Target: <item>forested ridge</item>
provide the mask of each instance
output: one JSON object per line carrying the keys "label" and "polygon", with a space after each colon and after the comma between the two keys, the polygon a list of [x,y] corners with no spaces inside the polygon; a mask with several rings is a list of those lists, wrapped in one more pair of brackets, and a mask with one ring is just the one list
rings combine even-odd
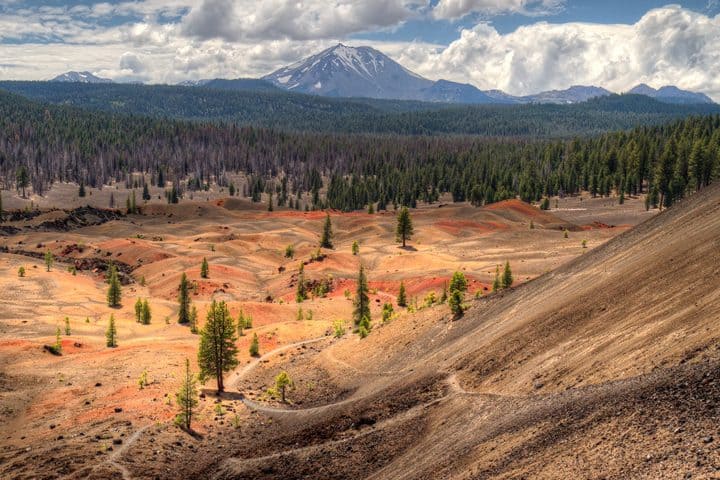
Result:
{"label": "forested ridge", "polygon": [[282,129],[288,131],[417,135],[447,134],[542,138],[569,138],[579,135],[594,135],[610,131],[630,129],[642,125],[655,125],[691,115],[720,113],[718,105],[671,105],[640,95],[614,95],[572,105],[463,105],[410,101],[351,98],[332,98],[270,90],[261,84],[257,86],[250,82],[242,82],[244,90],[232,90],[233,81],[214,81],[215,88],[151,85],[60,83],[50,82],[0,82],[0,88],[39,101],[113,113],[130,114],[185,120],[231,122],[240,125]]}
{"label": "forested ridge", "polygon": [[392,203],[414,206],[417,201],[435,201],[441,193],[451,192],[456,201],[470,201],[476,205],[493,202],[519,195],[523,200],[537,200],[547,195],[572,194],[585,189],[597,195],[640,193],[650,189],[649,203],[670,205],[679,198],[707,184],[720,175],[720,115],[690,117],[660,126],[649,126],[591,137],[566,140],[464,136],[414,136],[291,132],[231,124],[183,121],[91,111],[70,107],[37,103],[15,95],[0,92],[0,172],[6,188],[30,186],[41,195],[55,181],[71,181],[94,187],[127,180],[130,173],[143,174],[144,181],[163,186],[172,185],[178,193],[213,182],[229,186],[227,173],[244,172],[251,177],[244,193],[258,201],[261,191],[277,193],[277,204],[286,206],[297,192],[310,192],[313,206],[349,210],[365,208],[371,202],[381,209]]}

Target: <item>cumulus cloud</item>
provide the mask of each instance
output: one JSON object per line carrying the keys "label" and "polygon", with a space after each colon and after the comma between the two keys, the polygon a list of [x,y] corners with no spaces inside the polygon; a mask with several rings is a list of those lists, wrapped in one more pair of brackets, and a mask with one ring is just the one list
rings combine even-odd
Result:
{"label": "cumulus cloud", "polygon": [[486,16],[493,16],[501,14],[520,14],[530,16],[535,16],[546,15],[556,13],[562,9],[566,0],[440,0],[433,10],[433,14],[436,18],[445,19],[457,19],[475,13]]}
{"label": "cumulus cloud", "polygon": [[702,91],[720,99],[720,16],[711,17],[675,6],[669,6],[648,12],[634,25],[612,25],[577,23],[551,24],[543,22],[521,27],[503,36],[489,23],[481,23],[472,28],[461,30],[460,38],[441,51],[410,52],[401,56],[399,60],[419,73],[434,78],[442,76],[452,80],[472,83],[483,89],[499,88],[514,94],[528,94],[543,90],[564,88],[578,84],[595,84],[616,91],[626,91],[637,83],[643,82],[656,86],[675,84],[683,88]]}
{"label": "cumulus cloud", "polygon": [[[431,12],[428,0],[331,0],[330,4],[321,0],[235,0],[144,0],[103,6],[89,5],[27,9],[20,2],[15,10],[0,5],[0,79],[47,79],[68,70],[87,70],[115,80],[172,83],[188,79],[258,77],[340,42],[357,46],[370,44],[414,71],[431,79],[446,79],[473,84],[483,89],[502,89],[513,94],[527,94],[579,84],[594,84],[622,93],[641,81],[656,87],[672,83],[686,89],[702,91],[720,101],[720,18],[675,6],[651,10],[632,26],[579,23],[553,24],[541,21],[502,35],[488,20],[460,31],[457,39],[445,47],[420,41],[365,41],[347,39],[351,32],[389,28],[413,16]],[[448,17],[483,8],[539,9],[560,5],[559,1],[440,0],[434,9],[455,7],[454,13],[446,9]],[[92,22],[92,15],[115,15],[108,10],[140,13],[123,24]],[[178,19],[161,21],[161,15],[179,14]]]}
{"label": "cumulus cloud", "polygon": [[183,33],[195,38],[219,38],[229,41],[239,41],[251,39],[288,39],[301,40],[334,38],[352,34],[396,26],[417,14],[421,8],[428,4],[427,0],[264,0],[260,1],[242,0],[204,0],[202,4],[192,9],[183,22]]}

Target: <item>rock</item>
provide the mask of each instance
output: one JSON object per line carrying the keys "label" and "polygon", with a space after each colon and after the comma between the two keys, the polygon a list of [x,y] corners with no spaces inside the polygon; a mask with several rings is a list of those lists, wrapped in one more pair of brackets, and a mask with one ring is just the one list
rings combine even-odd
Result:
{"label": "rock", "polygon": [[120,413],[124,410],[120,407],[115,407],[114,410],[115,413]]}
{"label": "rock", "polygon": [[103,385],[99,382],[98,381],[95,385],[95,387],[100,387]]}
{"label": "rock", "polygon": [[704,437],[702,441],[706,444],[711,443],[712,443],[714,439],[713,438],[712,436],[706,436],[708,437]]}
{"label": "rock", "polygon": [[56,425],[54,424],[50,424],[49,427],[51,430],[56,428]]}
{"label": "rock", "polygon": [[118,438],[114,438],[116,439],[113,439],[113,444],[116,445],[121,445],[123,443],[122,439]]}

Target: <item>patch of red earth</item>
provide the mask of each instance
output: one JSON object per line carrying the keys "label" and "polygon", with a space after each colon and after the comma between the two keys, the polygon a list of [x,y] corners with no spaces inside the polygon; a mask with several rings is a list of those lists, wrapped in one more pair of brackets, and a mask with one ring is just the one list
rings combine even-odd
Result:
{"label": "patch of red earth", "polygon": [[33,350],[37,348],[38,344],[31,342],[27,340],[19,339],[2,339],[0,342],[0,349],[2,349],[5,354],[9,353],[8,349],[15,348],[20,351],[24,351]]}
{"label": "patch of red earth", "polygon": [[90,348],[88,346],[77,340],[70,338],[61,338],[62,351],[63,355],[70,354],[74,354],[81,353],[83,350],[86,351]]}
{"label": "patch of red earth", "polygon": [[476,222],[464,220],[442,220],[435,223],[436,227],[444,231],[453,235],[457,235],[463,232],[472,231],[473,234],[484,234],[499,231],[506,230],[510,227],[506,225],[498,222]]}
{"label": "patch of red earth", "polygon": [[528,217],[535,218],[543,216],[543,212],[537,208],[529,204],[517,199],[512,199],[491,204],[484,207],[483,208],[490,211],[509,210],[516,212]]}

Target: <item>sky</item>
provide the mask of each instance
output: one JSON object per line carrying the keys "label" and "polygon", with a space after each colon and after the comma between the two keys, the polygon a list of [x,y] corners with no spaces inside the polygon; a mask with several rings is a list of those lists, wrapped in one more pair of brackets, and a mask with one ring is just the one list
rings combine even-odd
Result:
{"label": "sky", "polygon": [[44,80],[69,70],[86,71],[118,81],[168,83],[209,78],[259,77],[340,42],[353,46],[369,45],[383,52],[411,70],[433,80],[442,78],[520,95],[578,85],[598,85],[620,93],[642,82],[657,88],[668,84],[706,93],[720,102],[720,0],[691,0],[672,3],[651,0],[119,0],[1,0],[0,5],[0,79]]}

